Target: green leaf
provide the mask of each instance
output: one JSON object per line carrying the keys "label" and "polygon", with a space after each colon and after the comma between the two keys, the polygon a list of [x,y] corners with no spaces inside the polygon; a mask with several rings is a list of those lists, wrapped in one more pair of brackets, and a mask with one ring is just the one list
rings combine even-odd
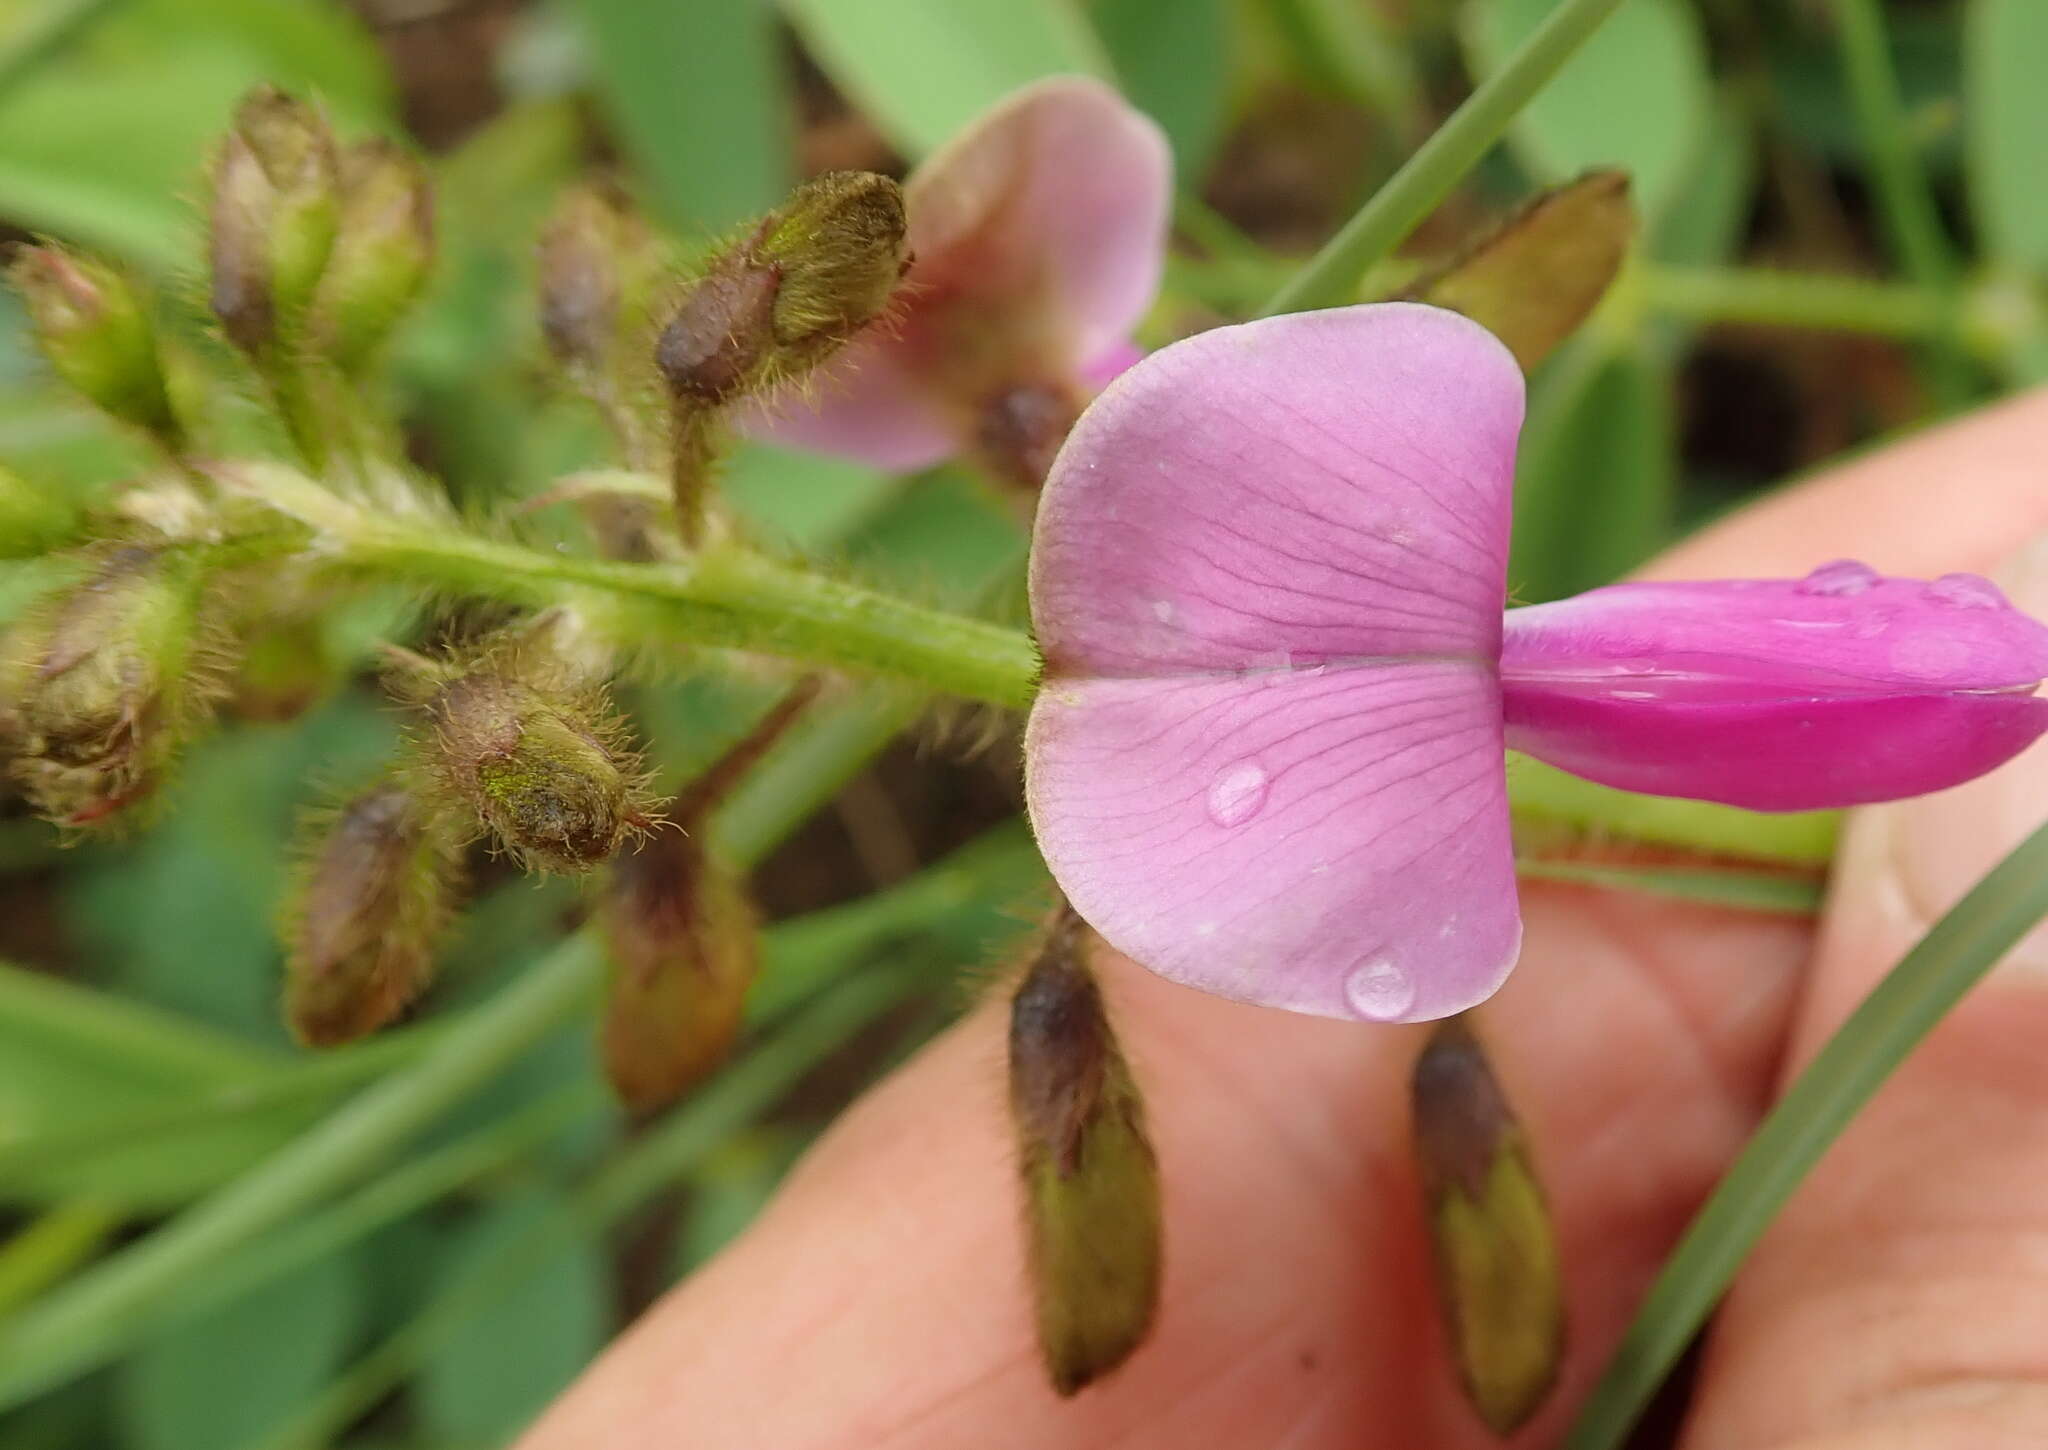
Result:
{"label": "green leaf", "polygon": [[336,1253],[206,1313],[184,1321],[141,1345],[121,1370],[116,1386],[117,1405],[129,1450],[213,1450],[241,1446],[274,1428],[335,1372],[347,1350],[361,1308],[358,1267],[352,1255]]}
{"label": "green leaf", "polygon": [[1639,347],[1617,352],[1608,338],[1596,335],[1573,339],[1539,375],[1534,385],[1519,459],[1509,580],[1515,600],[1529,604],[1562,597],[1609,582],[1653,553],[1670,535],[1675,489],[1676,428],[1668,374]]}
{"label": "green leaf", "polygon": [[784,7],[821,66],[897,144],[915,157],[936,148],[988,107],[1022,85],[1046,75],[1079,72],[1108,77],[1108,63],[1074,0],[784,0]]}
{"label": "green leaf", "polygon": [[[532,1237],[539,1222],[568,1213],[566,1202],[552,1190],[533,1189],[491,1205],[453,1235],[446,1252],[451,1293],[467,1282],[483,1283],[482,1296],[422,1365],[416,1385],[420,1418],[430,1432],[461,1443],[497,1444],[522,1427],[566,1385],[603,1344],[608,1326],[606,1265],[597,1240],[590,1235]],[[499,1258],[506,1243],[530,1239],[539,1251],[524,1260],[517,1274],[507,1274]]]}
{"label": "green leaf", "polygon": [[1091,14],[1129,100],[1159,123],[1169,138],[1183,184],[1195,187],[1222,134],[1229,91],[1233,15],[1225,0],[1095,0]]}
{"label": "green leaf", "polygon": [[1735,251],[1749,217],[1756,179],[1755,141],[1745,115],[1733,104],[1715,105],[1701,146],[1693,157],[1678,196],[1662,215],[1649,240],[1648,250],[1662,261],[1705,266],[1726,261]]}
{"label": "green leaf", "polygon": [[1508,756],[1514,813],[1518,823],[1563,829],[1591,842],[1613,837],[1751,860],[1811,867],[1826,865],[1833,858],[1841,815],[1834,811],[1763,813],[1715,803],[1635,794],[1581,779],[1544,762],[1512,752]]}
{"label": "green leaf", "polygon": [[2043,148],[2048,132],[2048,89],[2041,70],[2048,53],[2048,7],[2039,0],[1970,0],[1963,17],[1966,170],[1973,212],[1984,249],[1996,260],[2035,270],[2048,270],[2048,184],[2044,184]]}
{"label": "green leaf", "polygon": [[[1546,180],[1562,180],[1594,166],[1618,166],[1631,172],[1643,213],[1654,222],[1676,199],[1708,123],[1711,88],[1704,42],[1692,7],[1677,0],[1632,0],[1619,9],[1518,117],[1510,136],[1520,155]],[[1560,0],[1480,0],[1470,8],[1469,47],[1477,74],[1491,74],[1537,28]]]}
{"label": "green leaf", "polygon": [[790,91],[770,0],[720,0],[716,3],[648,3],[644,0],[579,0],[576,8],[588,37],[597,87],[623,145],[645,179],[657,212],[673,226],[687,232],[719,232],[774,207],[791,181]]}

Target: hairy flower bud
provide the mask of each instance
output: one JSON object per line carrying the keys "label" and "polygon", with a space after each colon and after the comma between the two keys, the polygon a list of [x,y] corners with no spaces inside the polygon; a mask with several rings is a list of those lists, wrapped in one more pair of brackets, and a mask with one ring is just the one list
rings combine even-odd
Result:
{"label": "hairy flower bud", "polygon": [[434,256],[433,195],[422,162],[390,141],[379,138],[356,144],[342,153],[339,163],[340,211],[334,242],[315,300],[314,327],[325,354],[346,372],[358,372],[384,341],[419,294]]}
{"label": "hairy flower bud", "polygon": [[340,211],[338,164],[333,134],[319,110],[265,85],[244,98],[214,162],[210,211],[211,305],[231,340],[252,354],[272,344],[281,330],[293,327],[312,298],[332,250]]}
{"label": "hairy flower bud", "polygon": [[9,278],[22,297],[40,347],[56,374],[91,402],[121,420],[166,437],[177,429],[157,345],[154,325],[142,299],[118,273],[103,264],[44,246],[22,248],[9,270]]}
{"label": "hairy flower bud", "polygon": [[803,371],[885,310],[908,262],[905,207],[901,188],[892,180],[870,172],[831,172],[804,183],[768,222],[753,250],[760,261],[782,274],[773,309],[777,342],[789,354],[783,361],[783,372]]}
{"label": "hairy flower bud", "polygon": [[538,248],[539,313],[542,332],[551,353],[564,365],[598,372],[609,368],[630,311],[644,304],[656,265],[655,244],[647,227],[617,185],[598,183],[579,186],[566,193],[544,226]]}
{"label": "hairy flower bud", "polygon": [[779,280],[776,270],[741,260],[709,274],[691,290],[659,337],[655,361],[676,397],[702,407],[716,407],[752,389],[775,356],[774,316]]}
{"label": "hairy flower bud", "polygon": [[435,941],[447,919],[457,853],[425,803],[401,782],[387,781],[354,796],[329,818],[312,824],[303,874],[288,906],[285,1017],[296,1039],[311,1046],[331,1046],[368,1034],[394,1019],[430,980]]}
{"label": "hairy flower bud", "polygon": [[12,771],[39,810],[60,825],[87,826],[104,820],[152,789],[212,693],[199,638],[196,584],[159,550],[130,546],[112,550],[84,581],[24,621],[11,638],[5,693],[11,696],[18,747]]}
{"label": "hairy flower bud", "polygon": [[1560,1265],[1554,1231],[1526,1141],[1479,1042],[1460,1016],[1437,1026],[1413,1070],[1412,1095],[1415,1141],[1436,1270],[1451,1350],[1468,1398],[1490,1429],[1508,1436],[1537,1412],[1554,1386],[1563,1354],[1565,1323]]}
{"label": "hairy flower bud", "polygon": [[606,721],[596,704],[565,692],[545,691],[485,664],[457,674],[435,687],[422,706],[432,726],[431,751],[440,775],[505,847],[531,868],[577,873],[612,857],[629,833],[643,825],[632,761],[615,746],[616,726]]}
{"label": "hairy flower bud", "polygon": [[678,1099],[724,1060],[740,1028],[743,1006],[758,964],[753,911],[738,881],[708,858],[698,838],[673,830],[652,835],[618,858],[612,868],[600,916],[613,971],[602,1027],[602,1053],[606,1072],[620,1101],[638,1113],[651,1113]]}
{"label": "hairy flower bud", "polygon": [[1084,958],[1089,931],[1070,907],[1061,907],[1045,944],[1012,998],[1009,1040],[1009,1091],[1024,1187],[1028,1255],[1041,1349],[1055,1390],[1069,1396],[1121,1363],[1147,1334],[1155,1311],[1161,1271],[1160,1199],[1156,1160],[1146,1134],[1140,1093],[1114,1037],[1098,986]]}

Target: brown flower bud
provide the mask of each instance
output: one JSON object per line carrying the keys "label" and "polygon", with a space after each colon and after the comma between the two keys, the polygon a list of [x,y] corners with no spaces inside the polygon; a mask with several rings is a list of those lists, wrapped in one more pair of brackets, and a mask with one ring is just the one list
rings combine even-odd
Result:
{"label": "brown flower bud", "polygon": [[319,285],[314,314],[314,329],[325,354],[346,372],[358,372],[375,353],[417,297],[431,267],[434,251],[433,198],[427,173],[418,159],[381,137],[352,146],[342,154],[339,163],[340,211],[333,247]]}
{"label": "brown flower bud", "polygon": [[716,407],[753,389],[774,357],[776,342],[773,324],[779,276],[773,269],[737,260],[708,275],[691,290],[659,337],[656,360],[675,397],[703,407]]}
{"label": "brown flower bud", "polygon": [[212,695],[212,680],[199,644],[196,583],[173,559],[153,549],[129,546],[110,551],[87,579],[23,621],[11,638],[6,673],[18,745],[12,771],[39,810],[59,824],[84,826],[100,823],[151,791]]}
{"label": "brown flower bud", "polygon": [[600,918],[614,969],[603,1021],[602,1050],[607,1074],[620,1100],[635,1112],[651,1113],[676,1100],[723,1062],[739,1030],[746,996],[758,966],[753,912],[738,882],[710,860],[697,839],[672,829],[648,837],[613,863]]}
{"label": "brown flower bud", "polygon": [[597,704],[562,692],[544,691],[487,665],[448,678],[424,700],[424,711],[433,728],[431,751],[440,775],[507,849],[532,869],[578,873],[612,857],[630,832],[644,826],[631,759],[616,748],[616,727],[604,718]]}
{"label": "brown flower bud", "polygon": [[1012,997],[1009,1039],[1010,1103],[1024,1186],[1028,1257],[1041,1349],[1053,1386],[1069,1396],[1122,1363],[1148,1333],[1156,1307],[1162,1257],[1157,1163],[1146,1135],[1141,1097],[1109,1023],[1098,985],[1084,958],[1089,931],[1069,907],[1062,907],[1041,950]]}
{"label": "brown flower bud", "polygon": [[40,347],[56,374],[85,397],[114,417],[164,437],[174,436],[177,426],[167,390],[153,323],[142,299],[118,273],[105,265],[49,247],[23,247],[8,272],[22,298]]}
{"label": "brown flower bud", "polygon": [[1554,1387],[1565,1345],[1565,1319],[1558,1249],[1545,1199],[1525,1139],[1479,1041],[1461,1017],[1438,1025],[1415,1066],[1411,1087],[1415,1142],[1436,1273],[1452,1354],[1467,1396],[1486,1424],[1499,1435],[1508,1436],[1536,1413]]}
{"label": "brown flower bud", "polygon": [[643,304],[656,266],[655,244],[649,230],[618,186],[602,183],[579,186],[566,193],[542,230],[538,251],[539,312],[543,335],[552,354],[563,364],[600,372],[610,368],[630,310]]}
{"label": "brown flower bud", "polygon": [[312,297],[332,250],[339,214],[338,164],[332,130],[317,110],[267,85],[252,92],[240,105],[213,165],[210,216],[211,303],[230,339],[252,354],[268,346],[283,328],[294,327]]}
{"label": "brown flower bud", "polygon": [[348,801],[331,819],[313,824],[303,873],[288,907],[286,1019],[297,1040],[311,1046],[330,1046],[364,1036],[391,1021],[423,988],[431,976],[434,943],[446,921],[457,856],[447,835],[432,819],[427,805],[402,783],[379,783]]}

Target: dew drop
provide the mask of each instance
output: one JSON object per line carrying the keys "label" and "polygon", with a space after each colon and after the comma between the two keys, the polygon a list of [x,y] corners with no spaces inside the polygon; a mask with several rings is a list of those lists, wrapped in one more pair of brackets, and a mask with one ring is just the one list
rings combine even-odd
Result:
{"label": "dew drop", "polygon": [[1269,778],[1265,769],[1253,761],[1243,760],[1223,768],[1213,779],[1207,795],[1207,810],[1213,821],[1224,828],[1238,826],[1255,816],[1264,805],[1269,790]]}
{"label": "dew drop", "polygon": [[1970,609],[1997,609],[2009,606],[2007,599],[1994,583],[1978,575],[1967,573],[1949,573],[1938,578],[1927,586],[1927,595],[1932,599],[1955,608]]}
{"label": "dew drop", "polygon": [[1345,982],[1345,995],[1350,1005],[1360,1016],[1370,1020],[1385,1021],[1401,1017],[1413,1005],[1416,995],[1415,984],[1407,973],[1390,959],[1378,958],[1367,962],[1352,971]]}
{"label": "dew drop", "polygon": [[1820,565],[1795,585],[1796,592],[1813,596],[1838,597],[1860,595],[1879,582],[1881,577],[1876,571],[1859,561],[1843,559]]}

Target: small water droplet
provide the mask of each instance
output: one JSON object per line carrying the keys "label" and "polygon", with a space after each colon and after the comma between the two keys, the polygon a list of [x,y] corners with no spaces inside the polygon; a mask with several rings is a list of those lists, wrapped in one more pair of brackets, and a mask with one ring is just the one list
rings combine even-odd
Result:
{"label": "small water droplet", "polygon": [[1390,959],[1378,958],[1367,962],[1352,971],[1345,983],[1345,995],[1351,1007],[1361,1016],[1369,1020],[1384,1021],[1400,1017],[1413,1005],[1416,995],[1415,985],[1408,973]]}
{"label": "small water droplet", "polygon": [[1928,584],[1926,592],[1930,598],[1953,607],[1967,609],[1996,609],[2008,607],[2008,601],[1998,587],[1988,579],[1969,573],[1949,573]]}
{"label": "small water droplet", "polygon": [[1214,777],[1207,795],[1207,811],[1218,826],[1231,827],[1240,825],[1252,818],[1264,805],[1269,787],[1269,778],[1265,769],[1253,761],[1244,760],[1226,767]]}
{"label": "small water droplet", "polygon": [[1797,592],[1813,596],[1838,597],[1860,595],[1878,583],[1882,577],[1873,569],[1857,560],[1840,559],[1819,566],[1794,586]]}

